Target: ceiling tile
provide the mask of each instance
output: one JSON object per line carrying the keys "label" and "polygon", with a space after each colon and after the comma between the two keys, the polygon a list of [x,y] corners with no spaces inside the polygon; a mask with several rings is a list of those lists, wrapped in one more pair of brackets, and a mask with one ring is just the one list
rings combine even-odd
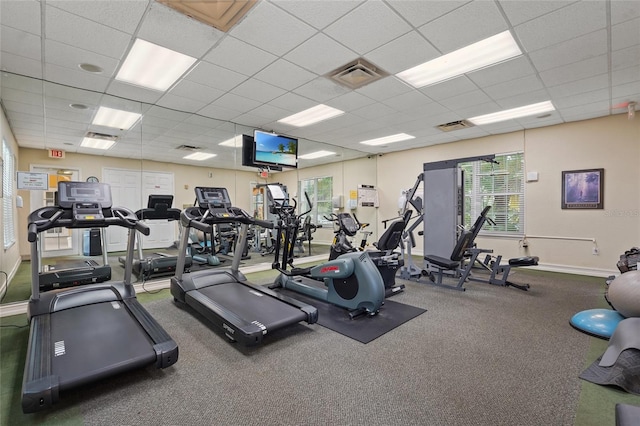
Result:
{"label": "ceiling tile", "polygon": [[[611,32],[611,41],[613,50],[618,50],[640,44],[640,18],[636,18],[612,27]],[[640,8],[639,4],[637,8]]]}
{"label": "ceiling tile", "polygon": [[[231,36],[227,36],[203,58],[207,62],[218,65],[233,71],[249,76],[253,75],[277,59],[275,55],[267,52],[237,39]],[[251,58],[250,62],[245,58]]]}
{"label": "ceiling tile", "polygon": [[440,56],[440,53],[417,32],[412,31],[366,54],[367,59],[392,75]]}
{"label": "ceiling tile", "polygon": [[494,99],[499,99],[514,96],[539,90],[544,88],[537,75],[530,75],[495,85],[483,88],[484,92],[486,93]]}
{"label": "ceiling tile", "polygon": [[[108,78],[112,76],[119,64],[118,60],[86,50],[64,44],[51,40],[45,40],[45,62],[62,67],[68,68],[77,71],[81,71],[79,65],[85,63],[98,66],[104,70],[98,76]],[[85,72],[87,71],[82,71],[88,75],[96,75]]]}
{"label": "ceiling tile", "polygon": [[296,112],[304,110],[312,107],[318,104],[317,103],[308,98],[298,95],[294,93],[289,92],[269,102],[269,106],[270,105],[292,112]]}
{"label": "ceiling tile", "polygon": [[551,87],[549,91],[552,95],[552,98],[559,97],[565,97],[608,87],[609,85],[609,73],[604,73],[599,75],[579,80],[570,81],[563,84]]}
{"label": "ceiling tile", "polygon": [[129,99],[146,103],[154,104],[163,94],[162,92],[155,91],[113,80],[110,84],[106,92],[111,95],[118,96],[127,99]]}
{"label": "ceiling tile", "polygon": [[531,65],[530,61],[524,56],[520,56],[509,60],[505,61],[495,65],[484,68],[483,69],[466,74],[469,79],[474,82],[480,87],[491,86],[496,84],[530,75],[535,73],[535,69]]}
{"label": "ceiling tile", "polygon": [[69,68],[65,68],[52,64],[46,64],[44,72],[45,79],[69,86],[95,91],[101,92],[105,91],[109,83],[109,78],[99,75],[90,74],[80,69],[74,70]]}
{"label": "ceiling tile", "polygon": [[[440,104],[445,107],[454,110],[464,110],[470,106],[486,104],[492,101],[485,91],[477,90],[468,92],[456,96],[452,96],[439,101]],[[497,93],[504,93],[504,89],[500,89]]]}
{"label": "ceiling tile", "polygon": [[285,59],[316,74],[323,75],[357,58],[358,55],[320,32],[319,33],[314,36],[300,45],[284,56]]}
{"label": "ceiling tile", "polygon": [[230,90],[247,79],[247,77],[241,74],[207,62],[199,62],[185,77],[185,79],[191,81],[221,90],[226,91]]}
{"label": "ceiling tile", "polygon": [[623,69],[630,67],[636,67],[636,69],[640,70],[640,45],[636,45],[631,47],[615,51],[611,55],[611,64],[612,70],[616,70]]}
{"label": "ceiling tile", "polygon": [[2,25],[0,32],[0,44],[2,52],[10,53],[35,60],[41,60],[41,40],[39,36],[23,31],[17,30],[7,26]]}
{"label": "ceiling tile", "polygon": [[126,1],[95,0],[89,1],[67,0],[56,0],[46,2],[54,7],[64,10],[78,16],[89,19],[95,22],[106,25],[129,34],[133,34],[137,28],[139,22],[147,8],[148,1]]}
{"label": "ceiling tile", "polygon": [[242,83],[233,89],[231,93],[263,103],[268,102],[286,93],[286,91],[282,89],[267,83],[253,79],[252,80],[248,80]]}
{"label": "ceiling tile", "polygon": [[224,35],[221,31],[186,16],[160,3],[153,1],[146,17],[137,33],[137,37],[195,58],[200,58]]}
{"label": "ceiling tile", "polygon": [[130,36],[125,33],[103,25],[58,9],[47,4],[46,9],[46,21],[45,25],[47,38],[86,50],[95,52],[112,58],[119,59],[123,57],[130,42]]}
{"label": "ceiling tile", "polygon": [[419,90],[430,98],[437,101],[438,100],[464,93],[472,91],[477,89],[477,87],[467,76],[462,76],[429,86],[424,87]]}
{"label": "ceiling tile", "polygon": [[509,20],[511,25],[516,26],[530,20],[540,17],[556,10],[567,6],[571,4],[571,1],[564,0],[556,1],[549,0],[541,1],[502,0],[499,0],[499,5],[503,10]]}
{"label": "ceiling tile", "polygon": [[607,27],[605,2],[599,1],[582,1],[570,5],[543,16],[520,25],[515,28],[516,35],[527,51],[531,52],[549,46],[598,30]]}
{"label": "ceiling tile", "polygon": [[9,71],[9,72],[25,76],[40,79],[42,78],[42,68],[41,61],[36,60],[6,52],[1,52],[0,57],[0,66],[3,71]]}
{"label": "ceiling tile", "polygon": [[398,13],[415,27],[418,27],[434,20],[456,9],[469,2],[469,0],[459,1],[448,0],[444,1],[430,0],[428,2],[420,1],[394,0],[389,0],[387,3]]}
{"label": "ceiling tile", "polygon": [[633,66],[629,67],[615,70],[612,73],[612,85],[618,85],[631,82],[638,81],[640,78],[640,76],[638,72],[638,68]]}
{"label": "ceiling tile", "polygon": [[42,108],[44,104],[43,97],[39,94],[27,92],[22,91],[11,88],[3,88],[1,92],[2,94],[2,100],[19,102],[31,105],[38,105]]}
{"label": "ceiling tile", "polygon": [[604,73],[608,71],[608,60],[607,55],[602,55],[597,57],[589,59],[541,72],[540,76],[545,84],[548,86],[553,86],[576,80],[594,76]]}
{"label": "ceiling tile", "polygon": [[171,88],[170,93],[174,95],[194,99],[208,104],[209,103],[221,96],[226,92],[191,81],[182,78],[176,85]]}
{"label": "ceiling tile", "polygon": [[496,102],[501,108],[499,109],[507,109],[514,108],[550,100],[548,91],[546,89],[542,89],[534,92],[529,92],[508,97],[495,100]]}
{"label": "ceiling tile", "polygon": [[259,2],[243,20],[231,30],[230,34],[266,51],[276,55],[281,56],[312,36],[317,31],[307,24],[269,3],[265,2]]}
{"label": "ceiling tile", "polygon": [[7,25],[18,30],[25,31],[38,36],[41,36],[41,6],[40,1],[25,0],[21,1],[0,1],[0,24]]}
{"label": "ceiling tile", "polygon": [[157,101],[157,105],[173,109],[182,111],[195,113],[196,112],[208,104],[209,103],[179,96],[172,93],[166,93]]}
{"label": "ceiling tile", "polygon": [[567,108],[572,107],[604,101],[609,101],[610,97],[610,93],[608,88],[603,88],[605,89],[596,90],[566,97],[553,97],[553,103],[555,107],[563,110]]}
{"label": "ceiling tile", "polygon": [[361,0],[342,0],[332,2],[328,8],[326,0],[272,0],[273,4],[289,12],[300,19],[318,29],[322,29],[353,9],[364,2]]}
{"label": "ceiling tile", "polygon": [[260,102],[230,93],[227,93],[212,103],[211,105],[215,105],[226,108],[231,109],[238,112],[250,111],[251,109],[255,108],[261,104]]}
{"label": "ceiling tile", "polygon": [[371,104],[375,102],[375,100],[354,91],[351,91],[347,93],[334,98],[326,102],[327,105],[344,111],[348,111],[356,109]]}
{"label": "ceiling tile", "polygon": [[[410,31],[411,27],[383,2],[374,1],[365,3],[349,13],[325,29],[324,33],[335,39],[340,41],[348,48],[362,55],[376,48],[382,44],[392,40]],[[376,23],[385,23],[382,26]]]}
{"label": "ceiling tile", "polygon": [[324,77],[319,77],[304,85],[294,90],[295,93],[321,103],[329,100],[349,92],[349,90],[332,82]]}
{"label": "ceiling tile", "polygon": [[620,1],[610,1],[609,3],[611,6],[611,23],[614,25],[628,20],[633,19],[640,17],[640,9],[636,0]]}
{"label": "ceiling tile", "polygon": [[233,110],[214,104],[210,104],[198,111],[198,114],[217,119],[222,120],[232,120],[239,115],[238,111]]}
{"label": "ceiling tile", "polygon": [[543,71],[605,54],[608,52],[608,36],[606,28],[542,49],[538,50],[529,54],[531,60],[538,71]]}
{"label": "ceiling tile", "polygon": [[508,26],[495,3],[486,1],[471,2],[419,28],[419,30],[426,38],[432,44],[442,53],[448,53],[507,30]]}
{"label": "ceiling tile", "polygon": [[255,78],[286,90],[292,90],[315,79],[318,76],[284,59],[279,59],[255,75]]}
{"label": "ceiling tile", "polygon": [[356,92],[375,100],[382,101],[412,90],[408,85],[393,76],[389,76],[374,82],[355,90]]}

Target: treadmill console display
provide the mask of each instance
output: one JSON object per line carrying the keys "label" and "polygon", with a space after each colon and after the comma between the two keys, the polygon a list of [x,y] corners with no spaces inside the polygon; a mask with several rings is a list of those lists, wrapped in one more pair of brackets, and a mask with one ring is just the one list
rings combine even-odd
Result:
{"label": "treadmill console display", "polygon": [[62,181],[58,183],[58,204],[61,208],[68,209],[74,208],[74,206],[80,203],[86,204],[85,208],[97,209],[99,210],[112,207],[112,203],[110,187],[108,184],[102,183],[71,181]]}
{"label": "treadmill console display", "polygon": [[213,205],[214,206],[223,207],[227,208],[232,206],[230,198],[226,188],[212,187],[196,187],[195,189],[198,205],[199,207],[204,208],[208,208]]}

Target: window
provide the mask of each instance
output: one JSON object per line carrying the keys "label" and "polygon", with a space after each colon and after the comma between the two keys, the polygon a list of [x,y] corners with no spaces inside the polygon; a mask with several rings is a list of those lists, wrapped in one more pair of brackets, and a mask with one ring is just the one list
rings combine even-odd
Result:
{"label": "window", "polygon": [[467,228],[472,225],[485,206],[492,205],[488,215],[495,225],[488,221],[483,228],[483,233],[524,235],[524,157],[522,152],[506,154],[496,155],[495,160],[498,164],[482,161],[460,163],[464,176],[464,224]]}
{"label": "window", "polygon": [[4,239],[4,248],[7,248],[16,242],[14,223],[13,205],[14,189],[15,161],[13,154],[7,142],[3,139],[2,148],[3,169],[2,170],[2,188],[3,192],[2,205],[2,211]]}
{"label": "window", "polygon": [[323,177],[319,178],[305,179],[299,182],[298,200],[300,212],[304,212],[310,209],[304,194],[307,193],[312,204],[312,209],[310,213],[312,223],[317,224],[329,224],[333,223],[323,218],[325,216],[329,217],[332,212],[332,199],[333,181],[332,177]]}

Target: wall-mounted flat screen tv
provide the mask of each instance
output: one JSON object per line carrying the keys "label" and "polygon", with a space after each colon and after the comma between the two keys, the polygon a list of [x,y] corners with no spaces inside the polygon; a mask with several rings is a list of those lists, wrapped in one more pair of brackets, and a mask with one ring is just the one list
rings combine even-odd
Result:
{"label": "wall-mounted flat screen tv", "polygon": [[256,165],[277,166],[292,168],[297,168],[297,162],[298,140],[294,138],[258,130],[254,130],[254,136],[255,150],[253,160]]}
{"label": "wall-mounted flat screen tv", "polygon": [[[242,134],[242,165],[248,167],[264,168],[267,167],[263,164],[257,164],[254,162],[255,144],[253,136]],[[282,171],[282,167],[280,166],[269,165],[268,169],[272,171]]]}

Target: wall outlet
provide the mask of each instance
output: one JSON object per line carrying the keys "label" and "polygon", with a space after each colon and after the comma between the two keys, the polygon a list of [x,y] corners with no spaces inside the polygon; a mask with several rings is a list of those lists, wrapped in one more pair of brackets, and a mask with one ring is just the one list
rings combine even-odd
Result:
{"label": "wall outlet", "polygon": [[592,254],[595,255],[599,255],[599,248],[597,247],[593,247],[592,250]]}

